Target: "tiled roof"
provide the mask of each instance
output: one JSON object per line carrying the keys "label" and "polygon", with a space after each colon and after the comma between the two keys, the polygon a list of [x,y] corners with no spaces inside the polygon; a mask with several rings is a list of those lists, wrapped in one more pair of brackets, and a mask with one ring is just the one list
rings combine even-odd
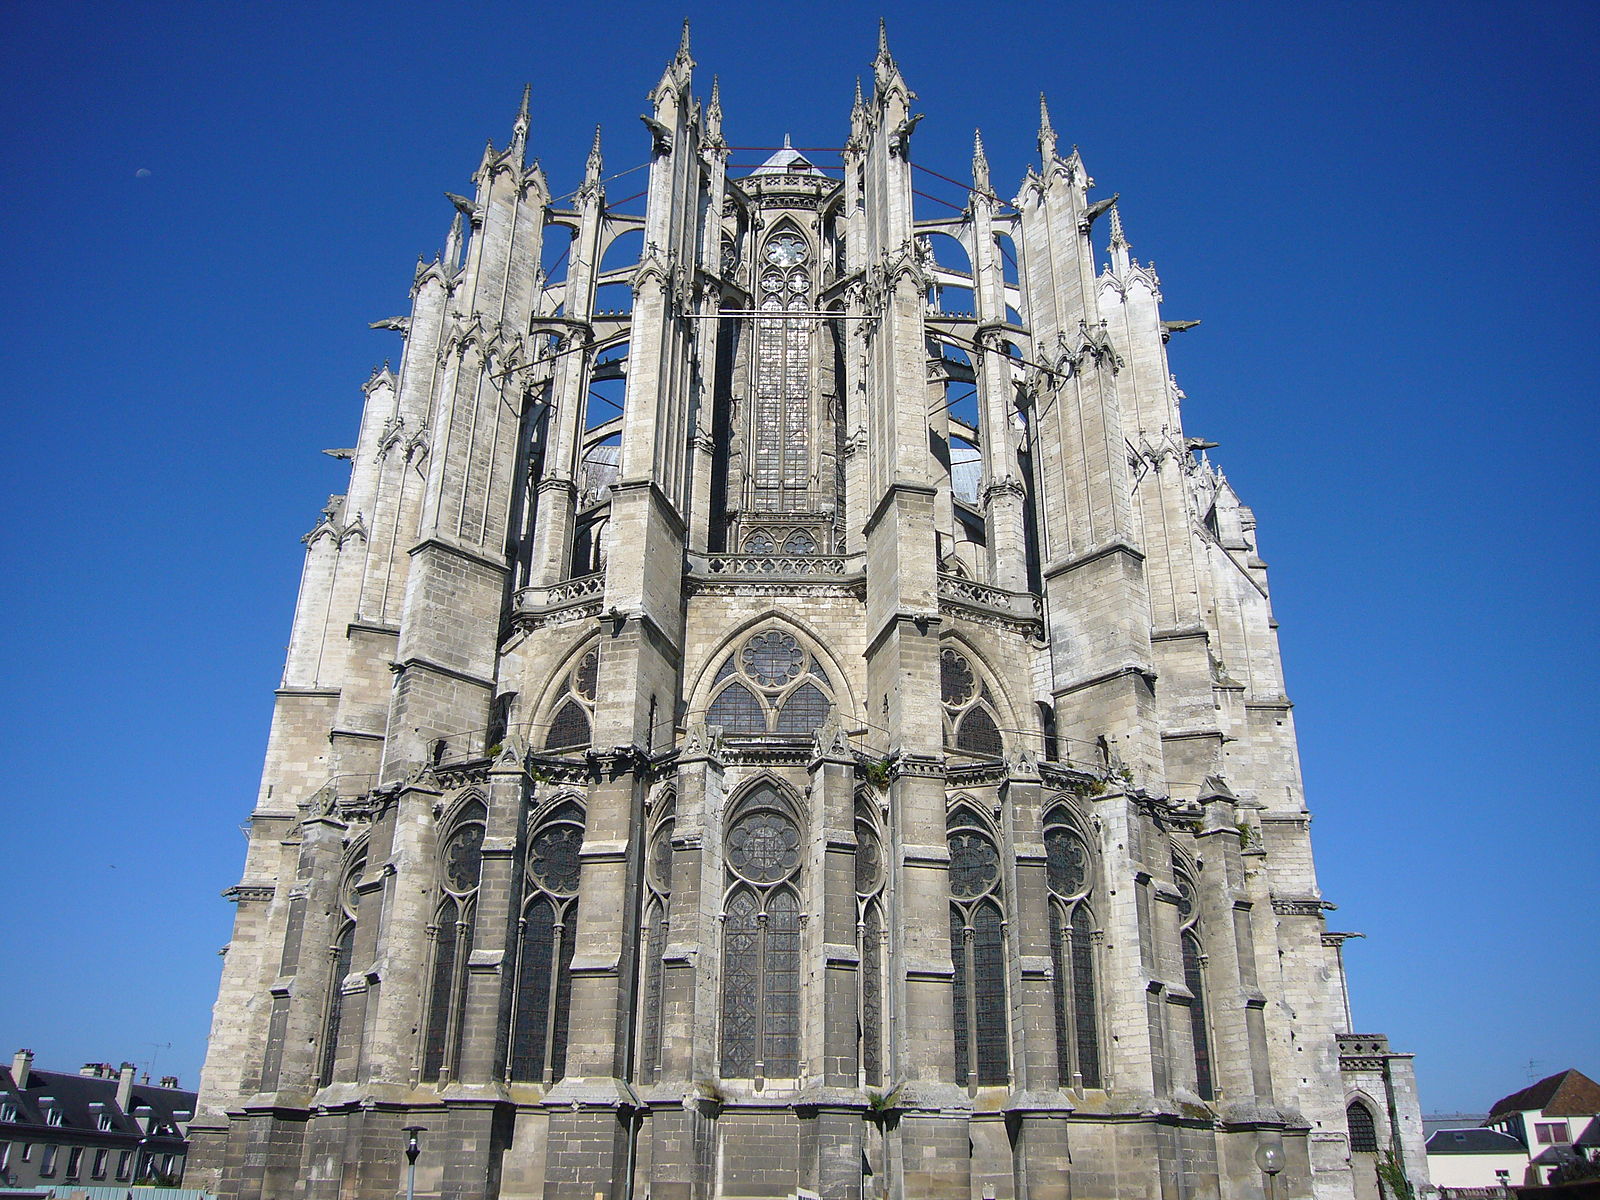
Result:
{"label": "tiled roof", "polygon": [[1540,1110],[1545,1116],[1578,1116],[1600,1114],[1600,1086],[1577,1070],[1568,1069],[1503,1098],[1492,1106],[1489,1116],[1491,1120],[1503,1112]]}
{"label": "tiled roof", "polygon": [[0,1099],[10,1100],[18,1108],[18,1124],[51,1127],[49,1113],[52,1108],[62,1113],[58,1128],[77,1131],[99,1131],[99,1114],[103,1111],[111,1117],[112,1132],[140,1137],[142,1131],[132,1118],[148,1107],[152,1130],[171,1126],[173,1138],[183,1138],[182,1128],[196,1109],[197,1093],[136,1083],[132,1085],[128,1112],[124,1113],[116,1105],[118,1078],[30,1069],[27,1089],[17,1089],[9,1067],[0,1066]]}

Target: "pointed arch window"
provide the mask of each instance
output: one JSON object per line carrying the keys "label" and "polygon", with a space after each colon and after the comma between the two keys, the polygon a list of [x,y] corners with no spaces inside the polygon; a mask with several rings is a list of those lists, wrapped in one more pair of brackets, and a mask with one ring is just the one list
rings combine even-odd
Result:
{"label": "pointed arch window", "polygon": [[966,656],[948,645],[940,652],[940,680],[946,745],[973,756],[995,758],[1003,757],[1004,745],[996,718],[996,704],[988,686],[980,681]]}
{"label": "pointed arch window", "polygon": [[721,1073],[729,1078],[793,1077],[799,1070],[800,907],[797,889],[800,870],[800,829],[792,811],[770,784],[755,789],[738,807],[725,836],[728,893],[724,908]]}
{"label": "pointed arch window", "polygon": [[593,711],[598,679],[598,650],[592,649],[582,656],[565,681],[562,699],[555,705],[545,740],[545,748],[552,750],[576,750],[587,746],[591,743]]}
{"label": "pointed arch window", "polygon": [[487,811],[483,801],[473,798],[462,807],[440,849],[438,865],[440,900],[429,932],[434,942],[423,1050],[422,1078],[426,1083],[443,1080],[453,1068],[460,1041],[461,1014],[466,990],[466,964],[471,955],[476,896],[481,873],[482,849]]}
{"label": "pointed arch window", "polygon": [[1192,997],[1189,1009],[1195,1067],[1197,1094],[1205,1101],[1215,1100],[1215,1093],[1205,979],[1206,957],[1203,950],[1199,927],[1199,913],[1192,879],[1181,869],[1176,869],[1175,880],[1179,901],[1181,961],[1185,984]]}
{"label": "pointed arch window", "polygon": [[1097,978],[1095,958],[1095,923],[1090,911],[1093,881],[1092,861],[1086,841],[1060,804],[1046,816],[1044,835],[1047,882],[1050,898],[1050,924],[1058,1068],[1061,1087],[1101,1087]]}
{"label": "pointed arch window", "polygon": [[856,800],[854,827],[856,845],[855,860],[855,885],[858,915],[860,1076],[863,1086],[881,1086],[884,1081],[885,1043],[883,1023],[886,949],[886,928],[883,906],[885,866],[878,824],[870,797],[864,794]]}
{"label": "pointed arch window", "polygon": [[1005,1085],[1009,1080],[1009,1041],[1004,939],[1004,896],[997,842],[984,822],[972,809],[957,807],[948,819],[951,954],[954,970],[954,1020],[956,1073],[971,1086]]}
{"label": "pointed arch window", "polygon": [[675,827],[675,796],[669,791],[665,795],[653,821],[647,843],[645,867],[645,895],[641,963],[641,1006],[638,1066],[640,1082],[654,1082],[661,1066],[663,1040],[662,1027],[666,988],[666,947],[670,930],[672,869],[672,838]]}
{"label": "pointed arch window", "polygon": [[524,870],[526,899],[520,919],[511,1044],[510,1078],[549,1084],[564,1077],[570,1000],[570,971],[576,923],[585,812],[575,801],[560,804],[541,820],[529,841]]}
{"label": "pointed arch window", "polygon": [[1371,1109],[1359,1099],[1350,1103],[1347,1108],[1347,1122],[1350,1139],[1350,1151],[1360,1153],[1377,1153],[1379,1149],[1375,1119]]}
{"label": "pointed arch window", "polygon": [[339,895],[340,921],[332,953],[332,966],[324,1017],[322,1056],[319,1073],[319,1087],[333,1083],[341,1028],[344,983],[352,965],[358,897],[357,885],[366,868],[367,858],[364,845],[348,858],[342,878]]}
{"label": "pointed arch window", "polygon": [[811,456],[811,369],[813,320],[800,316],[815,306],[811,247],[792,222],[783,222],[763,246],[758,282],[760,316],[756,320],[754,393],[750,405],[751,510],[767,512],[802,512],[810,508]]}
{"label": "pointed arch window", "polygon": [[825,722],[832,707],[830,679],[818,658],[808,652],[793,634],[781,629],[770,629],[753,635],[724,660],[716,675],[713,694],[706,712],[706,724],[721,727],[725,736],[754,737],[773,735],[783,737],[808,737]]}

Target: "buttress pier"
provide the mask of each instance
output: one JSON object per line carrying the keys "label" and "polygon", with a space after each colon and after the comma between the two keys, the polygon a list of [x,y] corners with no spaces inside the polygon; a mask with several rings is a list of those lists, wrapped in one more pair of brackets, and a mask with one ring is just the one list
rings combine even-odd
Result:
{"label": "buttress pier", "polygon": [[634,136],[649,171],[641,198],[612,206],[598,132],[579,186],[558,196],[531,155],[527,95],[505,148],[486,150],[439,254],[415,270],[409,314],[374,323],[404,337],[397,365],[371,375],[345,495],[331,497],[312,532],[274,718],[192,1136],[191,1178],[228,1200],[391,1200],[405,1193],[405,1128],[421,1125],[417,1193],[432,1200],[675,1200],[815,1196],[841,1200],[1217,1200],[1261,1195],[1257,1150],[1281,1146],[1280,1200],[1349,1200],[1373,1184],[1349,1140],[1353,1123],[1427,1182],[1409,1056],[1351,1050],[1339,934],[1327,930],[1255,518],[1183,425],[1168,350],[1158,279],[1040,105],[1039,158],[1004,202],[977,138],[968,186],[932,214],[914,207],[914,98],[882,37],[865,93],[858,82],[843,148],[730,149],[718,89],[696,99],[687,28]]}

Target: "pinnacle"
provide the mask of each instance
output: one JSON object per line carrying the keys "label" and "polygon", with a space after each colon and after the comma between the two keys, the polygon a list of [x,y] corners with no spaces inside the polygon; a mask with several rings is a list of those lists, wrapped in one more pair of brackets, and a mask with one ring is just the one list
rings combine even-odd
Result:
{"label": "pinnacle", "polygon": [[1128,244],[1125,237],[1118,207],[1114,202],[1109,209],[1109,213],[1112,247],[1120,246],[1126,248]]}
{"label": "pinnacle", "polygon": [[888,45],[885,18],[880,17],[878,48],[878,57],[887,59],[891,57]]}
{"label": "pinnacle", "polygon": [[1046,164],[1056,155],[1057,135],[1052,125],[1045,95],[1042,91],[1040,97],[1040,126],[1038,136],[1038,142],[1041,154]]}
{"label": "pinnacle", "polygon": [[688,18],[684,18],[681,37],[678,53],[680,57],[687,58],[690,56],[690,22]]}
{"label": "pinnacle", "polygon": [[525,83],[518,115],[518,121],[526,124],[529,118],[530,112],[531,83]]}

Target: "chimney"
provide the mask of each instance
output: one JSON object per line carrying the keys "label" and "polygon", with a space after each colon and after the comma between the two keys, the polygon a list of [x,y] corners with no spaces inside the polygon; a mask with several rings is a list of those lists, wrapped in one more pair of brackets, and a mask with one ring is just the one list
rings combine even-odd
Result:
{"label": "chimney", "polygon": [[134,1083],[135,1065],[130,1062],[122,1062],[116,1094],[116,1105],[125,1113],[129,1112],[132,1088]]}
{"label": "chimney", "polygon": [[31,1067],[34,1056],[32,1049],[20,1049],[15,1054],[12,1067],[12,1074],[15,1086],[19,1091],[27,1088],[29,1083]]}
{"label": "chimney", "polygon": [[161,1078],[159,1086],[165,1089],[178,1089],[179,1080],[177,1076],[169,1075]]}
{"label": "chimney", "polygon": [[92,1077],[99,1077],[100,1073],[100,1064],[92,1062],[84,1064],[80,1069],[79,1076]]}

